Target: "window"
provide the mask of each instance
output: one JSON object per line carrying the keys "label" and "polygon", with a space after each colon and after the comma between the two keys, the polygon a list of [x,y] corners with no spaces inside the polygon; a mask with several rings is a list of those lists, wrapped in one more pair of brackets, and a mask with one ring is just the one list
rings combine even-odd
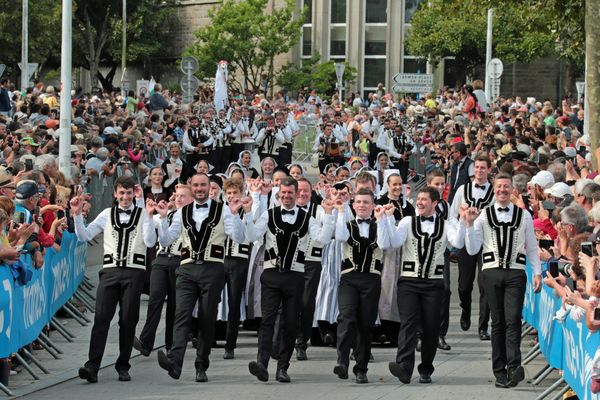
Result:
{"label": "window", "polygon": [[306,17],[305,22],[307,24],[311,24],[312,22],[312,0],[304,0],[304,9]]}
{"label": "window", "polygon": [[365,58],[364,63],[364,86],[365,90],[368,88],[376,88],[378,83],[385,81],[386,71],[386,58]]}
{"label": "window", "polygon": [[365,55],[386,55],[386,26],[368,25],[365,28]]}
{"label": "window", "polygon": [[387,23],[387,0],[366,0],[366,23]]}
{"label": "window", "polygon": [[345,57],[346,45],[346,26],[332,26],[331,30],[330,45],[330,58],[338,56]]}
{"label": "window", "polygon": [[312,0],[304,0],[305,21],[302,28],[301,49],[301,58],[309,58],[312,54]]}
{"label": "window", "polygon": [[346,9],[347,7],[346,0],[331,0],[331,24],[343,23],[342,24],[346,23]]}
{"label": "window", "polygon": [[418,8],[422,0],[405,0],[405,23],[409,24],[412,18],[412,17]]}
{"label": "window", "polygon": [[426,61],[416,59],[416,58],[405,57],[404,60],[404,73],[418,73],[425,74],[427,70],[427,65]]}

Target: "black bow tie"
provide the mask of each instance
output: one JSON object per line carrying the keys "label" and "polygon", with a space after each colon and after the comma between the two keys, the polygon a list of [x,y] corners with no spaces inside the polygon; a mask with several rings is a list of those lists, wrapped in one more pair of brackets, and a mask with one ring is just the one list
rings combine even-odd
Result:
{"label": "black bow tie", "polygon": [[129,215],[131,215],[132,211],[133,210],[129,210],[119,209],[119,213],[123,213]]}
{"label": "black bow tie", "polygon": [[482,189],[480,190],[484,190],[486,189],[486,185],[484,185],[474,184],[475,188]]}
{"label": "black bow tie", "polygon": [[423,222],[427,221],[434,222],[434,216],[430,216],[428,217],[421,217],[421,221]]}
{"label": "black bow tie", "polygon": [[510,211],[509,207],[500,207],[496,209],[498,210],[496,211],[503,212],[508,212]]}
{"label": "black bow tie", "polygon": [[195,207],[197,209],[204,208],[208,208],[208,204],[206,203],[202,204],[196,204]]}
{"label": "black bow tie", "polygon": [[282,215],[284,215],[288,214],[293,215],[295,214],[295,210],[290,210],[282,209]]}
{"label": "black bow tie", "polygon": [[360,224],[365,223],[369,224],[371,221],[371,219],[357,219],[357,223]]}
{"label": "black bow tie", "polygon": [[306,211],[307,210],[307,206],[298,206],[298,208],[303,210]]}

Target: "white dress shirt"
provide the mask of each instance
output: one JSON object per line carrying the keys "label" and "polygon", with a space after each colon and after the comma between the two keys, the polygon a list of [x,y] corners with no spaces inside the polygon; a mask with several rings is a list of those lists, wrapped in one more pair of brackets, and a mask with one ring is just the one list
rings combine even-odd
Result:
{"label": "white dress shirt", "polygon": [[[449,211],[449,219],[453,219],[458,220],[460,207],[464,202],[464,184],[457,189],[452,204]],[[472,192],[473,199],[478,200],[484,198],[491,184],[487,180],[483,186],[486,189],[482,189],[475,186],[476,184],[479,185],[476,181],[472,181]]]}
{"label": "white dress shirt", "polygon": [[[335,225],[335,218],[333,214],[325,214],[322,220],[322,224],[318,223],[312,215],[309,220],[309,232],[310,238],[324,245],[330,242],[333,236]],[[253,242],[262,238],[267,233],[269,218],[269,210],[263,212],[261,216],[255,222],[252,212],[244,215],[245,235],[249,242]],[[282,214],[282,221],[289,224],[295,224],[298,214],[298,207],[294,206],[291,210],[294,214]],[[282,210],[286,209],[282,207]]]}
{"label": "white dress shirt", "polygon": [[[391,247],[396,248],[401,247],[406,241],[412,222],[412,218],[416,218],[416,216],[412,217],[410,216],[405,217],[398,222],[397,226],[394,226],[395,221],[393,216],[386,216],[382,222],[386,225],[389,237],[390,245]],[[446,226],[447,248],[464,248],[465,227],[463,223],[456,220],[446,220],[445,222]],[[421,221],[421,230],[429,235],[433,234],[435,227],[435,219],[439,217],[434,212],[433,221]]]}
{"label": "white dress shirt", "polygon": [[[158,228],[158,237],[161,244],[166,247],[172,244],[177,238],[181,236],[183,228],[182,215],[182,209],[178,209],[173,216],[170,226],[166,217],[162,219]],[[225,234],[238,243],[243,243],[245,239],[244,230],[244,225],[238,215],[233,215],[229,207],[224,204],[222,216]],[[192,216],[198,231],[201,227],[202,223],[208,215],[211,205],[212,200],[208,199],[206,202],[207,207],[197,208],[198,203],[194,201],[192,204],[193,209]]]}
{"label": "white dress shirt", "polygon": [[[529,212],[523,210],[523,222],[525,230],[525,247],[527,259],[534,272],[534,275],[541,275],[541,264],[538,253],[538,243],[535,234],[532,217]],[[484,232],[483,227],[485,215],[482,212],[473,223],[473,226],[466,229],[465,247],[469,254],[474,255],[480,251],[484,240]],[[508,206],[509,211],[498,212],[498,208],[503,207],[495,202],[493,206],[495,209],[498,221],[504,223],[511,222],[513,217],[514,206],[511,202]]]}
{"label": "white dress shirt", "polygon": [[[350,235],[347,224],[347,219],[344,213],[338,213],[336,220],[335,233],[335,241],[345,242],[349,239]],[[385,234],[386,228],[385,223],[380,223],[384,221],[377,221],[377,246],[384,251],[390,247],[389,236]],[[356,217],[356,221],[359,229],[359,233],[362,238],[369,238],[370,225],[371,224],[357,221],[362,218]]]}

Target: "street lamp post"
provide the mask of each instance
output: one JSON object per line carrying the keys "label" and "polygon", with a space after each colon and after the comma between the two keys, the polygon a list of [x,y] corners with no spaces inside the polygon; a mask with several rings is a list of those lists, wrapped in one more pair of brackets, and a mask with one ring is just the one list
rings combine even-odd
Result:
{"label": "street lamp post", "polygon": [[25,93],[28,83],[29,79],[28,62],[28,0],[22,0],[22,38],[21,71],[21,91]]}
{"label": "street lamp post", "polygon": [[127,1],[123,0],[122,3],[122,53],[121,58],[122,56],[121,65],[122,71],[121,86],[121,90],[124,98],[127,94],[127,88],[125,84],[126,82],[128,83],[126,68],[126,15]]}
{"label": "street lamp post", "polygon": [[58,163],[60,171],[64,173],[66,179],[71,179],[71,159],[70,155],[71,143],[71,114],[72,110],[71,103],[72,71],[72,0],[62,0],[62,40],[61,63],[61,81],[60,104],[60,129],[59,152],[59,158]]}

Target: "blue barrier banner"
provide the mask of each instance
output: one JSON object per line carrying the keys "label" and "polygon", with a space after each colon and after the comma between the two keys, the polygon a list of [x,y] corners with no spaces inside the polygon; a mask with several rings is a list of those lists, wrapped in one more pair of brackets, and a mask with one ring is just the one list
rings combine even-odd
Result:
{"label": "blue barrier banner", "polygon": [[22,260],[25,266],[33,272],[32,280],[25,286],[15,287],[14,279],[7,265],[0,265],[0,358],[5,358],[36,339],[44,327],[58,310],[70,299],[83,279],[85,271],[87,250],[87,243],[78,241],[74,234],[66,232],[63,235],[60,251],[56,252],[51,248],[46,249],[43,268],[39,269],[33,268],[30,256],[23,256]]}
{"label": "blue barrier banner", "polygon": [[563,325],[564,341],[564,378],[581,400],[600,400],[600,393],[592,394],[590,386],[592,369],[592,361],[595,354],[600,345],[600,333],[591,333],[584,322],[577,322],[568,316]]}

